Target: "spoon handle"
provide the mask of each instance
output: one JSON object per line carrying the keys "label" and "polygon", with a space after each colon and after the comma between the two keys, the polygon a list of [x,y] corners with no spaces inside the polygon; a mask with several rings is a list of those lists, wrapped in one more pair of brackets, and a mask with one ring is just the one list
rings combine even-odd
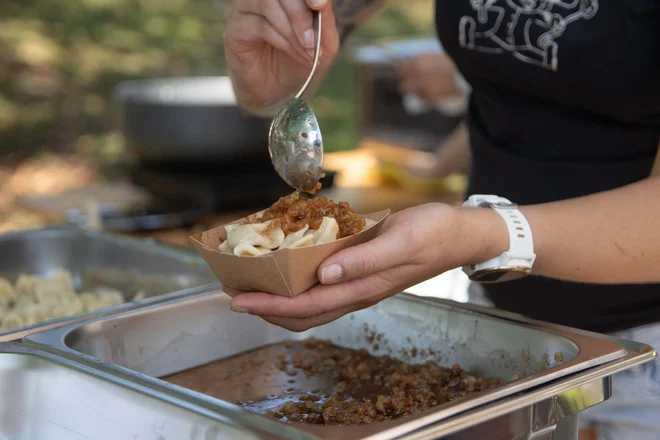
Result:
{"label": "spoon handle", "polygon": [[301,98],[311,82],[314,76],[315,72],[317,68],[319,58],[321,41],[322,25],[322,15],[320,11],[313,11],[313,26],[315,30],[315,43],[314,60],[311,72],[301,89],[294,98]]}

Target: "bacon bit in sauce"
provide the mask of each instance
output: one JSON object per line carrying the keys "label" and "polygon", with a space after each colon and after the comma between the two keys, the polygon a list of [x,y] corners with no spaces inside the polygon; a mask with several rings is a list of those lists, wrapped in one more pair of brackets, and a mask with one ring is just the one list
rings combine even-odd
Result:
{"label": "bacon bit in sauce", "polygon": [[301,197],[298,191],[281,198],[263,213],[259,218],[255,219],[252,223],[260,223],[272,220],[271,227],[280,227],[286,236],[302,229],[307,225],[312,229],[318,229],[322,223],[323,217],[330,217],[336,219],[339,229],[339,238],[355,235],[365,227],[366,221],[363,215],[355,213],[347,202],[336,203],[324,197],[318,197],[311,199]]}
{"label": "bacon bit in sauce", "polygon": [[322,186],[321,182],[317,182],[316,186],[311,190],[307,191],[304,191],[312,195],[316,194],[316,192],[320,190],[322,187]]}

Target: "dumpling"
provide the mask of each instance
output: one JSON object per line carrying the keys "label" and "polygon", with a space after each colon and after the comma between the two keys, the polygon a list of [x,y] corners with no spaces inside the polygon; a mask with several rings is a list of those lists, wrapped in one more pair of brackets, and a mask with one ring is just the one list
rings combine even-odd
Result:
{"label": "dumpling", "polygon": [[56,288],[63,292],[70,293],[75,293],[73,279],[71,272],[67,270],[63,269],[58,269],[48,281],[48,284],[52,285]]}
{"label": "dumpling", "polygon": [[29,275],[21,274],[18,278],[15,285],[15,300],[18,301],[29,299],[31,303],[33,299],[33,293],[38,280],[36,277]]}
{"label": "dumpling", "polygon": [[21,314],[18,311],[14,310],[13,311],[7,312],[4,316],[2,320],[2,328],[6,330],[16,329],[22,327],[26,325],[24,320]]}
{"label": "dumpling", "polygon": [[0,310],[6,310],[10,307],[14,300],[15,296],[15,292],[11,283],[7,280],[3,278],[0,278]]}
{"label": "dumpling", "polygon": [[74,294],[73,292],[68,292],[62,289],[59,285],[50,283],[49,280],[39,280],[34,286],[32,297],[34,303],[45,304],[57,303],[66,299]]}
{"label": "dumpling", "polygon": [[310,246],[313,244],[313,236],[311,235],[306,235],[297,240],[287,247],[290,248],[298,248]]}
{"label": "dumpling", "polygon": [[230,249],[235,249],[239,244],[244,244],[256,246],[261,246],[268,243],[268,238],[260,233],[266,228],[260,228],[261,224],[249,224],[247,225],[243,225],[233,230],[228,234],[226,242]]}
{"label": "dumpling", "polygon": [[227,237],[226,242],[229,250],[233,250],[238,246],[242,244],[271,249],[276,249],[281,245],[284,239],[284,233],[281,228],[269,228],[271,221],[268,222],[242,225],[231,230]]}
{"label": "dumpling", "polygon": [[313,244],[313,236],[307,234],[314,231],[310,230],[308,232],[309,226],[307,225],[302,229],[290,234],[286,237],[280,248],[297,248],[309,246]]}
{"label": "dumpling", "polygon": [[46,320],[46,317],[43,309],[39,305],[35,304],[27,304],[21,311],[22,317],[23,315],[25,325],[32,325],[37,324]]}
{"label": "dumpling", "polygon": [[219,246],[219,250],[222,252],[227,253],[231,253],[231,248],[229,247],[228,240],[224,240]]}
{"label": "dumpling", "polygon": [[234,255],[241,256],[258,256],[266,254],[270,252],[270,249],[266,249],[257,247],[247,244],[241,244],[236,246],[233,251]]}
{"label": "dumpling", "polygon": [[266,235],[269,241],[264,247],[271,250],[276,249],[281,246],[285,238],[285,235],[282,229],[278,227],[279,228],[272,228],[268,234]]}
{"label": "dumpling", "polygon": [[53,318],[62,318],[84,313],[86,308],[83,302],[80,298],[75,298],[75,299],[60,303],[55,306],[52,311],[51,314]]}
{"label": "dumpling", "polygon": [[339,233],[339,228],[337,222],[334,218],[328,217],[324,217],[321,224],[318,229],[313,235],[313,240],[314,244],[322,244],[334,241],[336,241]]}
{"label": "dumpling", "polygon": [[94,311],[98,309],[103,307],[99,300],[98,296],[92,293],[85,292],[79,295],[85,309],[85,311],[89,312]]}
{"label": "dumpling", "polygon": [[136,293],[132,299],[132,301],[138,301],[146,299],[146,294],[144,291],[140,291]]}
{"label": "dumpling", "polygon": [[99,294],[99,301],[102,307],[101,308],[111,307],[119,305],[125,303],[123,296],[119,295],[107,294]]}
{"label": "dumpling", "polygon": [[306,233],[309,229],[309,225],[305,225],[303,228],[298,231],[294,232],[290,234],[285,238],[279,248],[294,248],[306,246],[310,245],[312,242],[312,240],[306,238]]}
{"label": "dumpling", "polygon": [[97,288],[97,293],[100,299],[103,304],[109,304],[105,307],[108,307],[116,305],[123,304],[125,301],[124,297],[120,291],[114,289],[106,288]]}
{"label": "dumpling", "polygon": [[228,236],[233,230],[234,230],[240,227],[240,224],[232,224],[224,226],[226,231]]}

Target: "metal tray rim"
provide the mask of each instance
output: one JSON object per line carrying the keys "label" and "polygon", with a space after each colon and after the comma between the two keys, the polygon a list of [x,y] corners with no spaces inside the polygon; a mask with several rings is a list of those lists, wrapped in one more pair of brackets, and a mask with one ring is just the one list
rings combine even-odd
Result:
{"label": "metal tray rim", "polygon": [[166,253],[171,257],[181,260],[186,260],[193,263],[204,263],[204,260],[191,248],[165,242],[152,238],[148,238],[136,237],[113,232],[102,232],[89,229],[75,225],[65,224],[57,224],[40,228],[16,231],[12,231],[0,234],[0,243],[21,236],[28,236],[52,233],[65,232],[71,233],[93,238],[98,240],[120,242],[133,246],[142,246],[147,244],[155,250]]}

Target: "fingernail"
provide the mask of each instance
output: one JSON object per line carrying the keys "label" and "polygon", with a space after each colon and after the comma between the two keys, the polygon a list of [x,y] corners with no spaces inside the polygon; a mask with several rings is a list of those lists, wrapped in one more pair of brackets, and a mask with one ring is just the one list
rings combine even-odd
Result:
{"label": "fingernail", "polygon": [[311,28],[304,31],[303,36],[303,42],[306,48],[313,48],[314,46],[314,32]]}
{"label": "fingernail", "polygon": [[246,308],[239,306],[232,306],[234,305],[230,306],[232,311],[238,313],[246,313],[250,312]]}
{"label": "fingernail", "polygon": [[327,267],[322,270],[321,281],[323,284],[327,284],[339,281],[343,277],[344,273],[342,267],[339,265],[335,264]]}
{"label": "fingernail", "polygon": [[319,8],[325,5],[326,1],[327,0],[309,0],[309,3],[310,7],[315,8]]}

